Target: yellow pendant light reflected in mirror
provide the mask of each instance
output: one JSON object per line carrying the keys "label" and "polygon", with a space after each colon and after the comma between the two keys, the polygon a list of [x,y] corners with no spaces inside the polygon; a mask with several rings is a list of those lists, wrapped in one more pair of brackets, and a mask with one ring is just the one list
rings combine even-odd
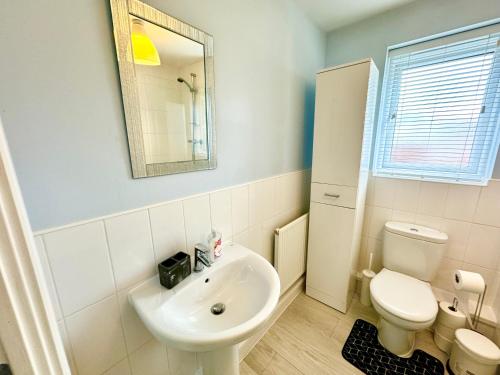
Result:
{"label": "yellow pendant light reflected in mirror", "polygon": [[134,63],[136,64],[143,65],[156,66],[160,65],[160,58],[157,50],[154,44],[147,34],[142,20],[136,19],[132,19],[132,25],[131,38],[133,51]]}

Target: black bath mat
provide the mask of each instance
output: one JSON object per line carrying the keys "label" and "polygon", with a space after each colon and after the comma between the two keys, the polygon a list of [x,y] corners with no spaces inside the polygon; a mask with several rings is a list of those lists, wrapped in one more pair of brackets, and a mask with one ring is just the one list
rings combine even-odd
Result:
{"label": "black bath mat", "polygon": [[401,358],[391,353],[381,346],[377,338],[377,328],[372,324],[358,318],[354,324],[342,350],[342,354],[345,359],[360,370],[369,375],[381,374],[388,375],[396,374],[413,375],[444,375],[444,366],[439,360],[423,351],[419,350],[415,350],[411,358]]}

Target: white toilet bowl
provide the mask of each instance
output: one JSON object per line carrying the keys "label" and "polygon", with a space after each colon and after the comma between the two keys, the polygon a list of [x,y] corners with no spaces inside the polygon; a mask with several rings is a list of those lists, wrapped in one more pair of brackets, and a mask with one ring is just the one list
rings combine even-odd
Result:
{"label": "white toilet bowl", "polygon": [[409,357],[413,354],[415,342],[415,332],[430,327],[435,320],[438,312],[438,304],[433,294],[429,283],[422,281],[410,276],[384,268],[373,279],[370,285],[371,299],[374,307],[380,316],[378,327],[378,338],[381,345],[391,352],[402,357]]}

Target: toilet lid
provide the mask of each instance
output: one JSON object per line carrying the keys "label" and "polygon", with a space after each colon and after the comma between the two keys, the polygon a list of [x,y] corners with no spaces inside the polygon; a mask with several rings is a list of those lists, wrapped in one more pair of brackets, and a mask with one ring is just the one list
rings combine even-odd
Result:
{"label": "toilet lid", "polygon": [[374,277],[370,284],[370,290],[372,298],[385,310],[394,315],[402,319],[413,322],[427,322],[435,319],[438,311],[438,305],[429,284],[425,282],[403,274],[386,269],[384,269]]}
{"label": "toilet lid", "polygon": [[478,359],[482,363],[500,363],[500,349],[490,340],[484,336],[474,331],[467,329],[457,329],[455,333],[456,340],[465,351],[474,358]]}

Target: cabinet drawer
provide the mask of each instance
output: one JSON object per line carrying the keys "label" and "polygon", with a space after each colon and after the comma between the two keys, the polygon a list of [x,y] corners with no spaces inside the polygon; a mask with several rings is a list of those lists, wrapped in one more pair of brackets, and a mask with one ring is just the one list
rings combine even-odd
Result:
{"label": "cabinet drawer", "polygon": [[315,202],[332,205],[352,208],[356,208],[356,202],[357,188],[353,187],[337,185],[322,184],[316,183],[311,183],[311,200]]}

